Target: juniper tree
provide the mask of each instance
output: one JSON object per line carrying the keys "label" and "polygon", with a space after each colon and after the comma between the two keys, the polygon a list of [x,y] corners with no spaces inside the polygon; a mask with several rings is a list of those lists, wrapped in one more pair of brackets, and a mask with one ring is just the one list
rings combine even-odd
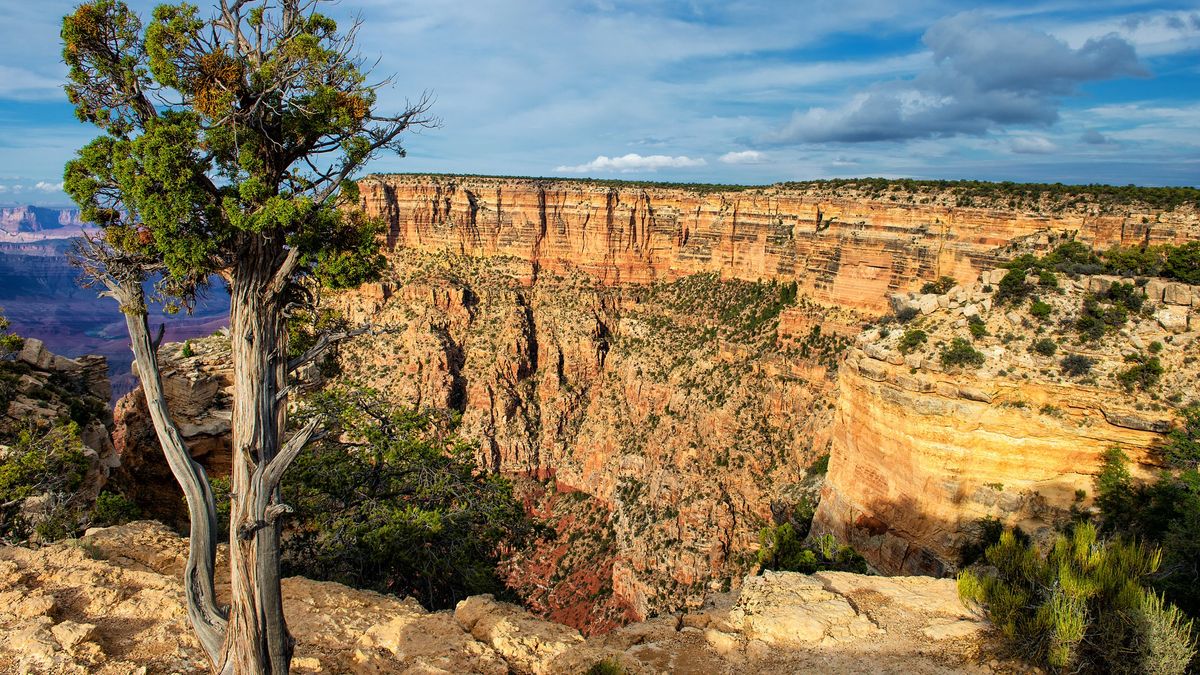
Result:
{"label": "juniper tree", "polygon": [[[279,579],[280,518],[289,508],[279,500],[278,484],[289,464],[319,430],[316,418],[285,439],[291,373],[320,356],[333,339],[323,335],[305,354],[289,359],[286,316],[311,304],[313,286],[353,287],[381,271],[376,225],[354,207],[359,199],[352,177],[371,158],[384,151],[403,153],[399,140],[405,130],[431,124],[427,95],[396,114],[376,113],[376,95],[389,81],[373,82],[354,45],[359,22],[344,31],[318,10],[319,0],[222,0],[207,18],[192,4],[160,4],[146,24],[121,1],[98,0],[80,5],[62,21],[63,57],[70,70],[66,92],[79,117],[102,131],[65,166],[65,189],[103,233],[77,250],[77,263],[123,310],[149,412],[167,460],[186,497],[190,513],[191,545],[184,580],[191,624],[217,673],[287,673],[293,646],[283,617]],[[202,468],[191,458],[166,406],[156,354],[162,334],[150,335],[145,288],[187,308],[211,276],[220,275],[231,294],[230,320],[233,378],[229,607],[218,606],[214,597],[215,505]]]}

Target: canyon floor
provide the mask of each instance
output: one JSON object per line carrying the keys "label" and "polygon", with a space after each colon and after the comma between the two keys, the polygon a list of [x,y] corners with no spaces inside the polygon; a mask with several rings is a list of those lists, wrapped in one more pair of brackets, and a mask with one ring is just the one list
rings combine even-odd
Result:
{"label": "canyon floor", "polygon": [[[703,608],[628,625],[605,635],[584,639],[577,630],[538,618],[516,606],[478,595],[459,603],[455,611],[426,612],[416,602],[297,577],[284,580],[285,611],[296,641],[295,673],[580,673],[605,660],[629,673],[959,673],[1024,672],[1020,664],[996,659],[986,625],[959,602],[953,580],[920,577],[878,577],[839,573],[770,573],[746,579],[739,590],[713,597]],[[187,625],[180,576],[186,554],[186,542],[159,523],[145,521],[90,531],[83,537],[39,549],[0,547],[0,626],[7,638],[0,648],[0,673],[208,673],[202,651]]]}

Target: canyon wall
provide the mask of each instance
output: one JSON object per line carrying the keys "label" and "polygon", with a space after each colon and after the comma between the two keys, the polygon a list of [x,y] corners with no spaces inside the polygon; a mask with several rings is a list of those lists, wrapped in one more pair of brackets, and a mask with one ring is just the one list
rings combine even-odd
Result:
{"label": "canyon wall", "polygon": [[[830,533],[851,544],[884,574],[944,574],[958,567],[960,547],[979,535],[980,520],[992,518],[1046,541],[1073,517],[1072,510],[1090,510],[1097,476],[1109,448],[1118,447],[1132,460],[1133,471],[1149,478],[1157,471],[1156,449],[1177,420],[1179,407],[1195,399],[1200,366],[1194,356],[1200,344],[1200,288],[1151,281],[1140,290],[1147,294],[1145,314],[1133,314],[1126,326],[1096,342],[1081,341],[1075,327],[1085,293],[1105,289],[1117,279],[1101,277],[1061,278],[1061,288],[1040,287],[1038,293],[1051,309],[1049,316],[1034,316],[1029,304],[994,306],[990,290],[1006,270],[996,270],[981,281],[914,301],[926,309],[910,325],[871,329],[859,335],[840,368],[830,468],[814,524],[815,533]],[[1157,358],[1165,373],[1152,386],[1125,387],[1117,377],[1132,366],[1127,355]],[[957,337],[969,340],[985,359],[981,366],[945,367],[939,349]],[[1090,371],[1075,377],[1063,372],[1059,362],[1067,353],[1091,360]],[[901,351],[902,334],[920,329],[929,337],[916,349]],[[969,320],[985,328],[973,339]],[[1031,348],[1034,341],[1044,341],[1046,355]]]}
{"label": "canyon wall", "polygon": [[535,270],[580,270],[608,285],[678,279],[696,273],[712,273],[731,279],[797,281],[805,294],[822,303],[877,312],[885,310],[888,293],[919,287],[921,282],[945,275],[966,283],[995,264],[995,249],[1041,231],[1069,232],[1101,249],[1118,244],[1200,239],[1200,223],[1192,207],[1166,211],[1133,205],[1106,206],[1082,200],[1015,208],[1003,199],[968,207],[952,190],[909,192],[819,184],[738,189],[714,189],[556,180],[403,175],[369,177],[359,184],[365,210],[386,220],[388,247],[481,256],[510,256],[532,262]]}
{"label": "canyon wall", "polygon": [[[391,266],[383,281],[334,300],[352,322],[368,321],[387,329],[346,346],[340,359],[349,376],[385,390],[399,402],[461,410],[464,434],[480,443],[480,459],[494,470],[549,483],[553,492],[578,495],[577,506],[534,489],[529,502],[565,526],[550,550],[536,551],[512,566],[538,571],[509,579],[517,587],[549,589],[530,602],[546,614],[582,625],[602,625],[694,605],[753,566],[759,528],[784,518],[818,483],[805,469],[836,445],[821,527],[865,547],[879,566],[936,573],[961,537],[960,491],[945,478],[946,503],[903,461],[969,475],[972,459],[959,447],[958,470],[940,455],[916,459],[926,442],[939,441],[950,431],[916,423],[926,402],[903,399],[875,380],[858,378],[860,356],[837,384],[838,354],[865,322],[890,310],[890,296],[946,275],[966,285],[1016,251],[1044,251],[1066,234],[1097,246],[1200,239],[1200,224],[1191,205],[1170,211],[1076,200],[1027,204],[980,200],[966,207],[952,190],[908,192],[821,184],[731,190],[549,180],[438,176],[374,176],[360,182],[364,207],[384,220]],[[1076,467],[1078,456],[1068,451],[1078,431],[1055,419],[1043,447],[1021,439],[1025,423],[980,415],[956,394],[942,421],[992,438],[997,458],[1020,446],[1045,465],[1038,487],[1060,480],[1055,472]],[[889,500],[903,494],[919,503],[895,510],[942,509],[917,529],[867,507],[853,484],[873,472]],[[1021,477],[1033,459],[1001,462],[971,485],[1005,484],[1000,503],[1030,491]],[[564,585],[565,567],[590,558],[605,579],[576,579]],[[1060,488],[1072,496],[1095,462],[1094,450],[1113,440],[1102,435],[1089,448],[1091,463]],[[884,531],[869,541],[842,526],[859,522]],[[952,519],[948,541],[935,545],[938,518]],[[909,461],[886,449],[908,438]],[[879,552],[916,541],[912,551]],[[1069,385],[1044,396],[1064,398]]]}

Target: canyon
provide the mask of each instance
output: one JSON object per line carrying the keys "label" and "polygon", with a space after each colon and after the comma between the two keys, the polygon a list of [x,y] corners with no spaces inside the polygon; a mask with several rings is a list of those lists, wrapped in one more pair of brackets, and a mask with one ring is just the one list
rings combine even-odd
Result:
{"label": "canyon", "polygon": [[[124,395],[135,386],[130,368],[132,359],[123,318],[115,302],[98,297],[98,289],[82,287],[78,281],[79,270],[70,264],[68,256],[79,229],[69,226],[32,231],[42,237],[15,244],[0,232],[0,312],[9,320],[16,334],[40,339],[52,352],[70,357],[98,354],[107,358],[116,396]],[[166,313],[162,302],[153,302],[150,315],[153,324],[166,323],[168,340],[178,341],[210,334],[227,323],[229,302],[227,293],[218,285],[202,296],[192,312]]]}
{"label": "canyon", "polygon": [[[1073,507],[1086,509],[1101,451],[1112,443],[1128,446],[1143,473],[1154,469],[1148,451],[1173,422],[1176,405],[1153,399],[1131,401],[1111,379],[1124,349],[1163,341],[1177,371],[1169,387],[1189,380],[1183,354],[1192,348],[1192,291],[1156,286],[1155,311],[1172,317],[1169,330],[1147,317],[1091,354],[1104,355],[1093,384],[1063,381],[1050,361],[1037,361],[999,338],[986,343],[989,366],[978,372],[940,370],[935,353],[902,356],[877,324],[902,305],[913,307],[938,341],[965,332],[966,308],[984,317],[993,336],[1032,332],[1025,315],[985,306],[997,263],[1021,252],[1043,252],[1069,238],[1093,247],[1200,240],[1200,224],[1193,203],[1165,209],[1076,195],[966,198],[956,187],[818,183],[742,189],[454,176],[374,176],[361,181],[362,206],[384,222],[388,269],[379,282],[321,299],[326,307],[373,330],[339,347],[340,378],[364,382],[398,403],[461,413],[460,433],[477,444],[480,464],[510,476],[529,509],[555,527],[556,536],[531,550],[515,552],[501,572],[532,612],[594,635],[659,614],[693,610],[715,594],[737,589],[757,566],[760,529],[789,521],[798,508],[820,501],[814,529],[853,544],[882,573],[942,574],[955,569],[957,548],[981,518],[995,517],[1033,532],[1049,532]],[[168,392],[205,464],[220,475],[227,375],[221,373],[222,336],[194,341],[190,358],[177,346],[163,348]],[[135,394],[118,404],[115,438],[137,484],[146,486],[156,453]],[[1062,281],[1061,317],[1090,289],[1091,277]],[[956,285],[941,295],[916,293],[922,284],[947,276]],[[144,499],[179,506],[168,491]]]}

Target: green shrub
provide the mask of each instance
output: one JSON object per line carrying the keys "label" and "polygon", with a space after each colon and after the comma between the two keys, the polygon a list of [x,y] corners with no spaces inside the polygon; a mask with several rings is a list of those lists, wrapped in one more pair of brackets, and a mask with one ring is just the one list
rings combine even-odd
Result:
{"label": "green shrub", "polygon": [[942,349],[940,357],[942,365],[946,367],[964,366],[981,367],[985,361],[985,356],[980,352],[974,349],[965,338],[954,338],[950,343]]}
{"label": "green shrub", "polygon": [[904,333],[898,343],[898,349],[903,354],[909,354],[927,341],[927,333],[923,330],[916,328],[909,328]]}
{"label": "green shrub", "polygon": [[1153,579],[1155,587],[1166,595],[1167,599],[1192,617],[1200,616],[1200,532],[1200,475],[1194,465],[1177,471],[1164,471],[1152,482],[1135,481],[1128,469],[1129,458],[1117,446],[1106,451],[1102,468],[1095,481],[1095,503],[1101,513],[1102,532],[1135,538],[1162,547],[1163,566]]}
{"label": "green shrub", "polygon": [[1024,261],[1009,270],[1001,280],[993,297],[995,304],[1018,304],[1031,294],[1033,287],[1025,281],[1028,269],[1029,261]]}
{"label": "green shrub", "polygon": [[989,334],[987,330],[985,322],[977,315],[968,318],[968,328],[973,339],[978,339],[985,337]]}
{"label": "green shrub", "polygon": [[1172,467],[1186,469],[1196,469],[1200,462],[1200,403],[1193,403],[1181,411],[1183,416],[1183,423],[1169,433],[1163,447],[1163,456]]}
{"label": "green shrub", "polygon": [[1116,377],[1126,390],[1132,390],[1138,388],[1145,390],[1149,389],[1156,385],[1165,371],[1158,357],[1146,357],[1140,354],[1126,356],[1126,362],[1132,364],[1130,367],[1118,373]]}
{"label": "green shrub", "polygon": [[936,294],[941,295],[947,293],[956,286],[957,282],[953,277],[946,276],[942,276],[935,281],[925,283],[921,289],[921,294]]}
{"label": "green shrub", "polygon": [[758,562],[762,569],[799,572],[809,574],[825,570],[867,573],[866,561],[849,546],[839,545],[831,535],[824,535],[807,544],[791,523],[784,523],[778,526],[761,529],[759,535],[760,548],[757,555]]}
{"label": "green shrub", "polygon": [[1052,312],[1052,306],[1039,299],[1035,298],[1031,301],[1030,314],[1037,319],[1043,320],[1049,317]]}
{"label": "green shrub", "polygon": [[474,448],[457,437],[433,416],[390,406],[375,392],[362,388],[328,390],[309,400],[311,410],[332,420],[327,437],[299,456],[282,484],[283,501],[296,509],[285,531],[283,557],[284,572],[414,597],[429,609],[445,608],[472,594],[505,592],[495,572],[502,548],[523,545],[539,534],[505,478],[477,467]]}
{"label": "green shrub", "polygon": [[898,322],[902,324],[907,323],[920,314],[920,310],[915,307],[909,306],[905,306],[896,311],[895,317]]}
{"label": "green shrub", "polygon": [[9,332],[10,323],[3,314],[2,308],[0,308],[0,359],[13,353],[20,351],[24,343],[23,338]]}
{"label": "green shrub", "polygon": [[141,517],[141,510],[133,501],[121,494],[103,491],[98,496],[93,506],[89,520],[92,527],[108,527],[128,523]]}
{"label": "green shrub", "polygon": [[1077,523],[1069,534],[1059,536],[1051,549],[1044,554],[1007,531],[997,541],[984,554],[993,571],[983,574],[968,570],[959,575],[959,591],[964,600],[982,607],[1015,655],[1056,670],[1137,673],[1158,672],[1182,674],[1196,650],[1190,622],[1144,586],[1160,566],[1161,552],[1146,545],[1119,540],[1099,540],[1096,528],[1089,523]]}
{"label": "green shrub", "polygon": [[1180,246],[1168,248],[1165,258],[1164,270],[1165,276],[1190,284],[1196,285],[1200,284],[1200,241],[1190,241]]}
{"label": "green shrub", "polygon": [[1030,351],[1032,351],[1043,356],[1049,357],[1054,356],[1058,348],[1057,344],[1050,338],[1042,338],[1030,344]]}
{"label": "green shrub", "polygon": [[827,472],[831,454],[827,453],[819,457],[811,464],[807,470],[807,475],[825,475]]}
{"label": "green shrub", "polygon": [[12,542],[24,542],[36,529],[21,515],[22,502],[31,497],[46,496],[47,504],[43,522],[36,526],[37,534],[44,540],[53,540],[72,535],[79,527],[79,515],[82,508],[78,491],[83,482],[88,466],[76,423],[68,422],[45,428],[28,425],[5,442],[10,446],[0,461],[0,539]]}
{"label": "green shrub", "polygon": [[189,358],[195,356],[194,350],[192,346],[191,340],[186,340],[181,350],[181,356],[184,358]]}
{"label": "green shrub", "polygon": [[1092,358],[1076,354],[1071,354],[1064,357],[1060,362],[1061,373],[1071,377],[1077,377],[1087,375],[1091,370],[1095,362]]}
{"label": "green shrub", "polygon": [[1099,341],[1105,334],[1114,332],[1126,323],[1128,316],[1127,310],[1122,305],[1102,305],[1096,297],[1090,296],[1085,299],[1079,316],[1076,322],[1076,329],[1082,338],[1089,342]]}

